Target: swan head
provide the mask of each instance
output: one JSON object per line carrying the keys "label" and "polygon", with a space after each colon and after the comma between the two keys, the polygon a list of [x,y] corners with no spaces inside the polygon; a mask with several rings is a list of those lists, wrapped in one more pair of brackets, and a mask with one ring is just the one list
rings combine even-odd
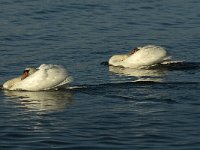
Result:
{"label": "swan head", "polygon": [[21,80],[25,80],[24,79],[37,71],[37,69],[33,67],[27,67],[23,72],[22,77],[21,75]]}

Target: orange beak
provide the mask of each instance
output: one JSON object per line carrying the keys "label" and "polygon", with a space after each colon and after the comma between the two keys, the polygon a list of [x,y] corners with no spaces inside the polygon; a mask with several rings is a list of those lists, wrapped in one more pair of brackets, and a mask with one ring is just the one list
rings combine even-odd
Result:
{"label": "orange beak", "polygon": [[25,71],[22,75],[21,80],[22,80],[29,76],[29,75],[28,71]]}

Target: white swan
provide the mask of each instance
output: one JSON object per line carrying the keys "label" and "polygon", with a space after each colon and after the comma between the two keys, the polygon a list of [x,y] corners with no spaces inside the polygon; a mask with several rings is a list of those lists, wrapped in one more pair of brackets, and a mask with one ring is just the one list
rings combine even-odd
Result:
{"label": "white swan", "polygon": [[162,63],[170,59],[170,58],[167,53],[167,52],[163,47],[154,45],[149,45],[142,47],[138,47],[134,49],[134,50],[127,54],[116,55],[112,56],[109,60],[109,65],[115,66],[119,66],[131,68],[140,68],[146,66],[150,66],[155,64]]}
{"label": "white swan", "polygon": [[17,77],[7,81],[3,84],[3,89],[12,90],[20,90],[35,91],[52,89],[66,84],[71,82],[72,81],[72,77],[68,75],[67,71],[62,66],[50,64],[43,64],[37,69],[32,67],[26,68],[21,76]]}

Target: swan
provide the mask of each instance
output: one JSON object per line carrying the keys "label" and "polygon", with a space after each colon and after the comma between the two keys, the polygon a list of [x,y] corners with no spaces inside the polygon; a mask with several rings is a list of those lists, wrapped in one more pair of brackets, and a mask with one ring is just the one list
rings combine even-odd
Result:
{"label": "swan", "polygon": [[3,89],[10,90],[19,90],[34,91],[47,90],[62,86],[72,81],[72,77],[68,75],[66,69],[59,65],[47,64],[41,64],[37,69],[33,67],[29,67],[25,69],[22,75],[15,78],[11,79],[7,81],[3,84]]}
{"label": "swan", "polygon": [[130,68],[141,68],[147,66],[155,65],[156,64],[165,62],[170,60],[170,57],[167,52],[163,47],[154,45],[145,45],[147,46],[139,47],[138,47],[134,49],[129,53],[128,54],[114,55],[109,59],[109,65],[114,66],[118,66]]}

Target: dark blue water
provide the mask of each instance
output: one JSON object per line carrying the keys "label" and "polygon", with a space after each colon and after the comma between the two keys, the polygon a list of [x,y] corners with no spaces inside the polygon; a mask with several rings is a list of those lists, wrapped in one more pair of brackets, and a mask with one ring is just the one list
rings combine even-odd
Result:
{"label": "dark blue water", "polygon": [[[200,56],[199,46],[200,40],[200,0],[183,0],[165,1],[149,0],[145,1],[137,0],[132,1],[128,0],[77,0],[62,0],[1,0],[0,5],[0,85],[6,80],[20,74],[26,66],[38,66],[43,63],[59,64],[64,66],[74,78],[74,82],[66,89],[56,91],[30,92],[0,90],[0,149],[85,149],[130,149],[167,150],[200,149],[200,78],[199,68],[136,70],[109,67],[101,64],[114,54],[127,52],[138,45],[153,44],[163,46],[168,50],[175,60],[184,60],[188,62],[199,62]],[[132,82],[138,80],[142,82]]]}

